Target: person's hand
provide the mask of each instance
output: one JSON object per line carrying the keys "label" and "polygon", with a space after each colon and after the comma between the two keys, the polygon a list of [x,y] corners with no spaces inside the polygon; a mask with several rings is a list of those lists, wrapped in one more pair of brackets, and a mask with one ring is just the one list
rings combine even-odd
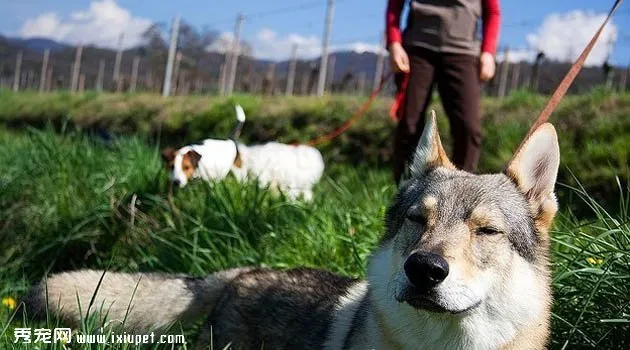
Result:
{"label": "person's hand", "polygon": [[400,42],[392,42],[389,47],[391,65],[393,72],[401,72],[408,73],[410,69],[409,66],[409,59],[407,54]]}
{"label": "person's hand", "polygon": [[495,74],[496,69],[496,65],[494,56],[487,52],[482,52],[480,58],[480,80],[484,82],[489,80],[493,78]]}

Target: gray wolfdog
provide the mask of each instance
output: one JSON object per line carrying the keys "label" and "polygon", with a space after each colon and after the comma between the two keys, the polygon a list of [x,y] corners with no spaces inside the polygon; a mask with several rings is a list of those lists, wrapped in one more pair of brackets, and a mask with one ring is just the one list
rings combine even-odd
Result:
{"label": "gray wolfdog", "polygon": [[[386,231],[379,247],[370,258],[366,281],[340,276],[321,270],[301,268],[282,271],[260,268],[238,268],[217,272],[204,278],[148,273],[131,274],[106,272],[99,286],[103,272],[86,270],[54,275],[31,290],[24,299],[27,311],[31,316],[58,312],[64,321],[76,327],[86,315],[101,309],[112,320],[125,320],[125,331],[163,331],[174,323],[207,318],[197,342],[199,348],[266,349],[538,349],[546,347],[549,335],[551,303],[548,232],[557,208],[554,188],[559,162],[559,149],[556,132],[551,124],[543,124],[527,139],[502,173],[477,175],[457,170],[448,159],[442,147],[433,114],[427,121],[408,173],[386,218]],[[85,310],[94,295],[92,310]]]}

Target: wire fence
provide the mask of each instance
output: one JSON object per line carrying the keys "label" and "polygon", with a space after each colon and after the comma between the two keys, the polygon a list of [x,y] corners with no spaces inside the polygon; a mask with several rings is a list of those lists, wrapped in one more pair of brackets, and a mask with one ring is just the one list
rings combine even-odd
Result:
{"label": "wire fence", "polygon": [[[28,90],[42,92],[63,91],[78,92],[93,91],[162,93],[164,88],[164,69],[155,68],[148,58],[129,52],[122,53],[119,71],[115,69],[116,53],[105,50],[76,48],[76,51],[83,51],[79,60],[71,58],[67,53],[20,51],[15,54],[13,62],[6,60],[0,63],[0,88],[16,91]],[[315,95],[319,73],[319,59],[298,59],[277,62],[260,60],[246,56],[239,56],[232,92],[271,95]],[[388,57],[384,54],[335,52],[329,55],[325,86],[325,92],[333,94],[367,95],[389,72]],[[502,60],[497,62],[497,73],[494,79],[483,85],[484,94],[491,96],[504,96],[515,90],[528,90],[539,93],[550,93],[569,65],[544,60],[537,62],[511,62]],[[176,53],[169,95],[210,94],[230,94],[225,91],[229,58],[229,54],[212,54],[204,59],[187,57]],[[577,80],[571,92],[585,92],[597,86],[623,91],[630,89],[630,72],[627,68],[604,67],[586,68]],[[391,94],[395,88],[390,81],[384,90],[384,94]]]}

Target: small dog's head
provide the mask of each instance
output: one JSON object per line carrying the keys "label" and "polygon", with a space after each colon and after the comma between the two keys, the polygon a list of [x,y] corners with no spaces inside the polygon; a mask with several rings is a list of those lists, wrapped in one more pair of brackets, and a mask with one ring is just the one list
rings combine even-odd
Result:
{"label": "small dog's head", "polygon": [[529,293],[533,296],[546,295],[549,283],[548,258],[549,242],[548,233],[557,205],[553,190],[559,164],[559,149],[555,130],[551,124],[543,124],[525,141],[524,145],[515,155],[505,171],[499,174],[477,175],[457,170],[448,159],[442,147],[433,114],[427,121],[409,170],[410,176],[401,184],[397,198],[387,214],[387,231],[382,244],[391,248],[390,275],[389,283],[394,299],[424,311],[463,314],[482,305],[488,312],[511,303],[510,293]]}
{"label": "small dog's head", "polygon": [[184,187],[197,170],[201,155],[197,152],[191,149],[183,148],[179,150],[176,150],[172,148],[167,148],[162,151],[162,158],[169,172],[169,179],[174,186]]}

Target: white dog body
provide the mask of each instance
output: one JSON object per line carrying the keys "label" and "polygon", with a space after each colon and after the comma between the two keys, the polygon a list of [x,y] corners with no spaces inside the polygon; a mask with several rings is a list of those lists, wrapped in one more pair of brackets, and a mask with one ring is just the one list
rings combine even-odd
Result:
{"label": "white dog body", "polygon": [[237,145],[241,162],[240,167],[235,163],[232,167],[232,172],[239,181],[246,181],[251,178],[256,179],[260,185],[278,189],[292,199],[296,199],[301,196],[309,202],[312,198],[312,188],[320,179],[324,170],[324,161],[319,151],[312,147],[304,145],[289,145],[276,142],[272,142],[261,145],[247,146],[241,144]]}
{"label": "white dog body", "polygon": [[231,171],[239,182],[255,179],[262,186],[281,191],[291,199],[296,199],[300,197],[307,201],[313,200],[312,188],[320,179],[324,170],[324,161],[319,151],[312,147],[304,145],[289,145],[276,142],[271,142],[261,145],[247,146],[243,144],[236,144],[236,140],[246,119],[245,113],[241,105],[236,105],[237,124],[229,140],[205,139],[202,144],[188,145],[177,150],[169,148],[163,150],[162,157],[168,167],[170,181],[180,187],[185,187],[191,178],[200,178],[206,181],[223,180]]}

